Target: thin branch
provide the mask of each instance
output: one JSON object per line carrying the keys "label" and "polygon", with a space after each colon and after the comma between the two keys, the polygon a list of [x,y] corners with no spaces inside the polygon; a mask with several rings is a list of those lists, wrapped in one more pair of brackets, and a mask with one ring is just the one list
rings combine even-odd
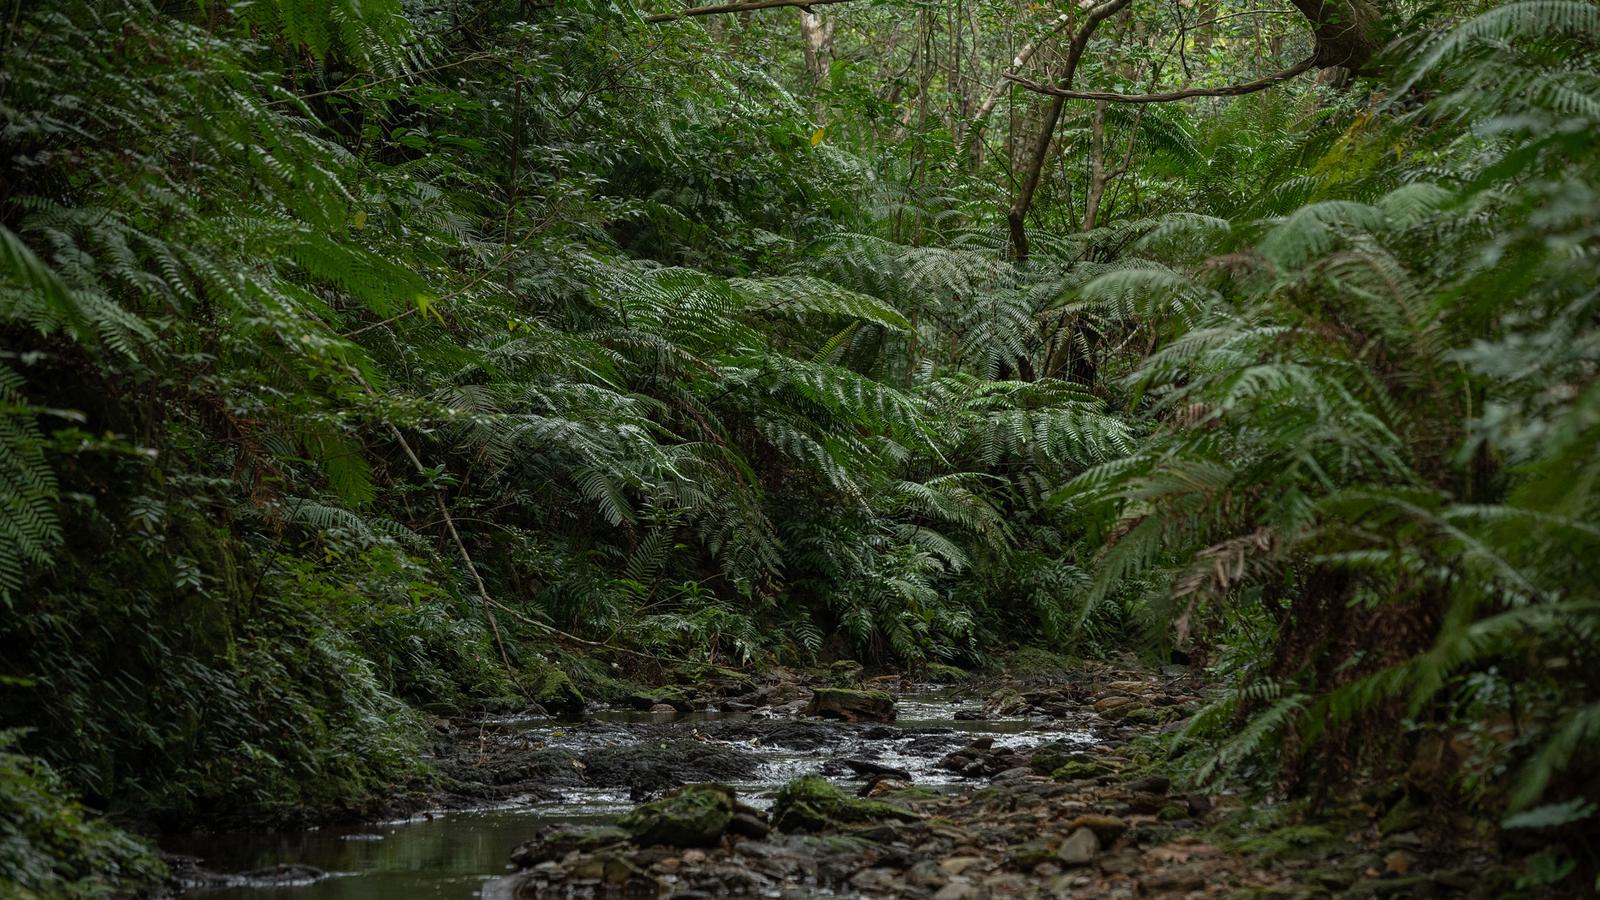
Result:
{"label": "thin branch", "polygon": [[787,7],[798,7],[806,9],[815,6],[846,2],[851,0],[750,0],[750,2],[738,2],[695,7],[674,12],[647,16],[644,21],[654,23],[675,21],[691,17],[744,12],[770,8]]}
{"label": "thin branch", "polygon": [[1063,98],[1126,103],[1153,103],[1168,102],[1197,97],[1223,97],[1243,95],[1259,91],[1299,75],[1311,69],[1316,64],[1316,56],[1311,56],[1288,68],[1252,81],[1216,88],[1192,88],[1162,93],[1142,94],[1124,94],[1109,92],[1085,91],[1074,91],[1041,84],[1011,75],[1005,77],[1031,91]]}

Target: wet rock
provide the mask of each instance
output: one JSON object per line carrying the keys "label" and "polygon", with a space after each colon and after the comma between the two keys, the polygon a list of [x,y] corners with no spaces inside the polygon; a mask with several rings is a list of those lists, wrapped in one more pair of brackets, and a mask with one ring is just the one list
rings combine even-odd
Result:
{"label": "wet rock", "polygon": [[808,775],[791,781],[779,791],[772,809],[771,822],[778,830],[788,832],[815,832],[852,825],[870,824],[887,821],[912,822],[920,817],[902,807],[883,802],[852,797],[820,776]]}
{"label": "wet rock", "polygon": [[660,800],[638,806],[620,819],[617,824],[629,833],[633,840],[642,845],[664,845],[678,847],[714,846],[728,829],[734,814],[734,795],[732,789],[722,785],[689,785],[671,792]]}
{"label": "wet rock", "polygon": [[1070,867],[1081,866],[1091,862],[1100,851],[1100,839],[1092,829],[1087,827],[1079,827],[1071,833],[1058,849],[1055,858],[1062,865]]}
{"label": "wet rock", "polygon": [[847,769],[859,776],[867,778],[890,778],[904,782],[909,782],[913,780],[909,772],[900,768],[888,766],[870,760],[851,758],[837,761],[838,766]]}
{"label": "wet rock", "polygon": [[223,876],[224,883],[232,886],[267,887],[288,887],[309,885],[328,877],[329,873],[314,867],[297,864],[280,864],[274,866]]}
{"label": "wet rock", "polygon": [[882,691],[869,691],[839,688],[817,688],[808,704],[804,707],[804,714],[810,716],[841,719],[848,722],[867,721],[889,722],[895,719],[894,699],[891,695]]}
{"label": "wet rock", "polygon": [[956,772],[969,777],[987,777],[996,775],[1007,770],[1026,766],[1027,758],[1015,750],[1008,748],[996,748],[992,737],[983,737],[964,747],[947,755],[938,762],[940,768]]}
{"label": "wet rock", "polygon": [[958,721],[973,721],[986,720],[992,717],[986,711],[980,708],[962,708],[954,711],[953,718]]}

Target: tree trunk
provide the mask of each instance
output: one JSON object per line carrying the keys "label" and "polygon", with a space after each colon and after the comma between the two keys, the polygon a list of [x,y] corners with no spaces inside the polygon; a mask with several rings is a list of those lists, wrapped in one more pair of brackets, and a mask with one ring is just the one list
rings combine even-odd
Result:
{"label": "tree trunk", "polygon": [[805,63],[809,75],[814,106],[819,103],[818,94],[820,88],[828,76],[831,63],[834,28],[834,23],[813,10],[802,8],[800,19]]}

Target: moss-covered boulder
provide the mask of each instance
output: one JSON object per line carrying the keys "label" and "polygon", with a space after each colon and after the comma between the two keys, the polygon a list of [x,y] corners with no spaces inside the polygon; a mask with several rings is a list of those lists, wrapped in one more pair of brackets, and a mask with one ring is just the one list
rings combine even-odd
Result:
{"label": "moss-covered boulder", "polygon": [[851,660],[836,660],[830,664],[824,676],[830,686],[841,688],[858,688],[863,684],[864,668],[861,663]]}
{"label": "moss-covered boulder", "polygon": [[1040,680],[1059,681],[1067,679],[1081,668],[1081,664],[1073,659],[1038,647],[1024,646],[1002,657],[998,662],[998,670],[1015,678],[1030,681]]}
{"label": "moss-covered boulder", "polygon": [[1038,774],[1047,775],[1085,755],[1082,751],[1074,749],[1072,745],[1058,741],[1043,745],[1036,749],[1029,758],[1028,767]]}
{"label": "moss-covered boulder", "polygon": [[568,676],[560,668],[548,667],[534,679],[530,693],[533,700],[549,714],[564,717],[580,717],[586,708],[586,700]]}
{"label": "moss-covered boulder", "polygon": [[871,825],[886,822],[907,822],[919,820],[920,816],[899,805],[854,797],[820,776],[808,775],[789,782],[779,791],[772,810],[772,825],[782,832],[814,832],[835,828]]}
{"label": "moss-covered boulder", "polygon": [[1104,777],[1115,772],[1117,767],[1109,761],[1089,753],[1079,752],[1070,755],[1065,762],[1051,771],[1051,777],[1058,781],[1071,781]]}
{"label": "moss-covered boulder", "polygon": [[957,684],[966,682],[974,678],[973,674],[955,666],[939,663],[928,663],[923,672],[923,677],[931,682],[943,684]]}
{"label": "moss-covered boulder", "polygon": [[715,845],[728,829],[735,812],[734,791],[727,786],[701,784],[681,787],[669,793],[660,800],[638,806],[621,818],[617,824],[641,845],[665,845],[677,847],[698,847]]}
{"label": "moss-covered boulder", "polygon": [[520,868],[529,868],[541,862],[560,859],[573,851],[589,852],[624,843],[630,838],[629,832],[614,826],[576,827],[559,828],[521,846],[512,852],[511,861]]}
{"label": "moss-covered boulder", "polygon": [[848,722],[864,721],[891,722],[896,716],[893,696],[885,692],[849,689],[845,688],[817,688],[804,711],[807,716],[841,719]]}

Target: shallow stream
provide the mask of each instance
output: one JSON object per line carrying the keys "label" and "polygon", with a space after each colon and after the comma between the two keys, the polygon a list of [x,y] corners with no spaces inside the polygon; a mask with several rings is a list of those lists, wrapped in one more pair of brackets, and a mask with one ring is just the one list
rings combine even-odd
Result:
{"label": "shallow stream", "polygon": [[[191,890],[184,897],[209,900],[416,900],[427,898],[470,900],[478,896],[483,881],[507,874],[509,853],[545,826],[557,823],[605,823],[633,806],[628,788],[553,787],[557,799],[517,798],[490,808],[419,815],[402,821],[287,833],[237,833],[203,836],[174,836],[162,842],[167,851],[199,857],[204,868],[221,873],[254,871],[279,865],[307,865],[336,875],[308,884],[241,885]],[[936,767],[944,754],[980,735],[994,736],[997,745],[1028,747],[1051,741],[1091,744],[1093,736],[1055,722],[1032,719],[960,720],[954,716],[960,705],[943,691],[900,694],[894,725],[845,725],[793,719],[801,729],[810,721],[816,730],[815,747],[798,747],[807,740],[763,741],[757,726],[774,722],[758,715],[697,713],[668,716],[609,710],[577,725],[540,718],[499,721],[497,733],[540,747],[591,751],[597,748],[639,747],[667,736],[704,740],[710,749],[736,749],[756,757],[753,777],[732,780],[742,800],[757,806],[769,805],[778,787],[797,776],[818,771],[849,784],[854,777],[837,766],[840,759],[866,760],[910,772],[914,784],[949,791],[974,783]]]}

